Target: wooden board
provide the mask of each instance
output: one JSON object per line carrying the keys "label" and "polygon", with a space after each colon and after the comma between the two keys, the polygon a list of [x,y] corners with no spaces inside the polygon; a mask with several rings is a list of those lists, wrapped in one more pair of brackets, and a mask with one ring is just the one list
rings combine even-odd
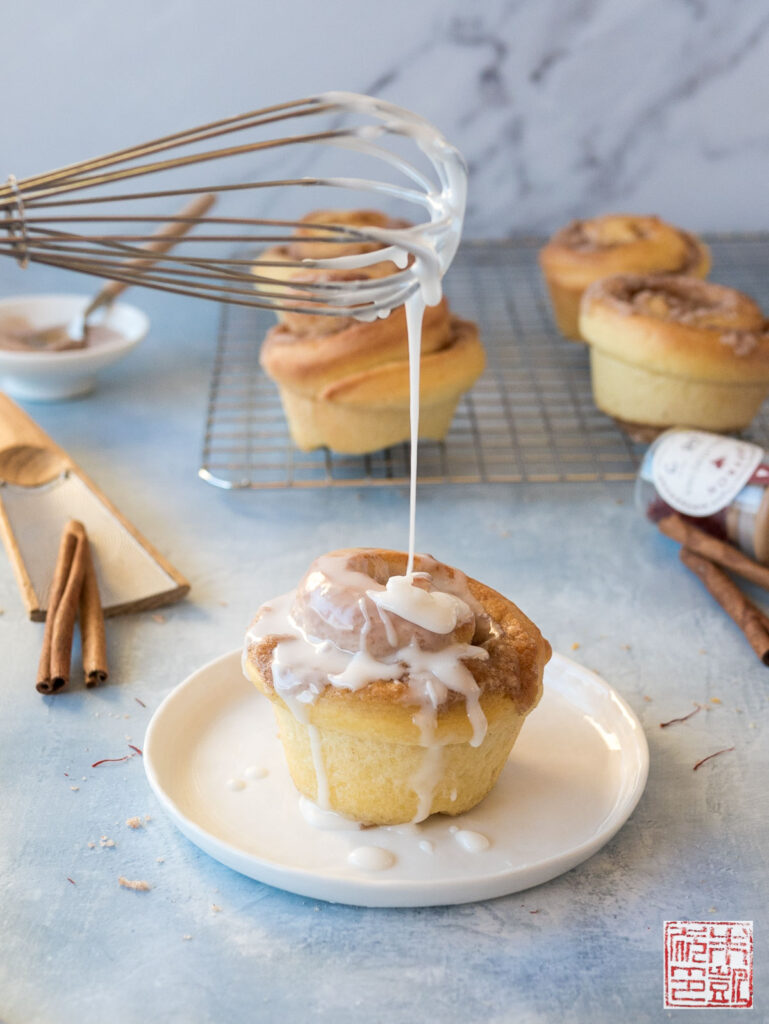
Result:
{"label": "wooden board", "polygon": [[[26,563],[20,538],[33,519],[17,520],[14,528],[13,504],[49,500],[52,490],[61,485],[59,497],[66,500],[69,494],[82,496],[86,493],[101,521],[110,520],[126,540],[121,544],[120,561],[121,571],[130,576],[133,561],[138,576],[142,571],[150,583],[146,592],[123,599],[117,596],[109,602],[105,597],[104,577],[100,581],[107,616],[152,609],[181,600],[189,591],[189,583],[120,512],[68,454],[49,437],[30,417],[5,395],[0,392],[0,534],[9,556],[29,616],[34,621],[45,621],[45,596],[39,572],[33,573]],[[62,523],[53,515],[46,531],[46,546],[55,548]],[[95,544],[94,551],[98,573],[110,564],[113,552]],[[73,508],[66,516],[77,518],[77,509]],[[158,572],[147,572],[149,563],[153,563]],[[50,567],[46,566],[52,577],[54,561],[50,559]]]}

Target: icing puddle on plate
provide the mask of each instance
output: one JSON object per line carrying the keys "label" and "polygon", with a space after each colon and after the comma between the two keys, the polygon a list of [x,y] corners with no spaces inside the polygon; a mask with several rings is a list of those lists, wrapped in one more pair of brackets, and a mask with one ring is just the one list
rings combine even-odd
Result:
{"label": "icing puddle on plate", "polygon": [[615,833],[631,813],[645,785],[648,762],[647,744],[637,719],[617,694],[595,675],[557,654],[545,672],[545,696],[531,715],[495,788],[481,804],[458,818],[436,815],[417,825],[365,828],[316,807],[297,793],[288,774],[271,707],[241,675],[239,650],[201,668],[173,691],[153,715],[144,744],[144,762],[151,786],[180,829],[208,854],[248,876],[302,895],[361,905],[396,906],[460,903],[515,892],[552,878],[590,856]]}

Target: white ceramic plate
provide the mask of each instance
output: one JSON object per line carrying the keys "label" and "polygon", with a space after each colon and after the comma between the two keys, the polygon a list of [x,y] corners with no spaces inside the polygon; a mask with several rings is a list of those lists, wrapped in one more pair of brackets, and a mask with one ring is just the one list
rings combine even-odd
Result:
{"label": "white ceramic plate", "polygon": [[[13,397],[33,401],[49,401],[66,399],[87,393],[95,386],[97,373],[123,357],[144,339],[149,329],[149,319],[138,308],[124,303],[115,303],[103,314],[95,314],[94,321],[112,328],[122,336],[90,347],[54,352],[0,350],[0,387]],[[50,294],[18,296],[0,300],[0,319],[21,317],[28,321],[33,329],[42,329],[68,323],[86,307],[92,296]]]}
{"label": "white ceramic plate", "polygon": [[[628,819],[643,792],[648,772],[648,747],[640,724],[628,705],[597,675],[557,654],[546,668],[544,697],[527,722],[494,790],[480,805],[461,817],[434,816],[422,824],[390,828],[322,830],[307,824],[287,770],[269,702],[242,676],[239,650],[203,666],[173,690],[152,716],[144,742],[144,764],[151,787],[180,830],[209,855],[251,878],[304,896],[363,906],[419,906],[456,904],[505,895],[540,884],[574,867],[602,847]],[[348,862],[350,851],[372,846],[391,852],[395,862],[386,870],[368,871]],[[481,833],[491,844],[483,851],[471,852],[462,845],[466,832]]]}

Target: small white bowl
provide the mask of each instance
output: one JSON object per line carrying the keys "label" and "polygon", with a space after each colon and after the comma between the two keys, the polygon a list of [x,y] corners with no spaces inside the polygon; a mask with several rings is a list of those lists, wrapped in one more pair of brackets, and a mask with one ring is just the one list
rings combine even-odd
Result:
{"label": "small white bowl", "polygon": [[[30,401],[53,401],[72,398],[88,393],[95,386],[97,372],[122,358],[145,338],[149,328],[149,318],[135,306],[115,302],[101,319],[98,313],[94,320],[120,333],[121,337],[104,341],[92,347],[61,351],[15,351],[0,349],[0,388],[13,397]],[[5,318],[24,317],[34,330],[67,324],[86,307],[92,296],[48,294],[19,296],[0,300],[0,324]]]}

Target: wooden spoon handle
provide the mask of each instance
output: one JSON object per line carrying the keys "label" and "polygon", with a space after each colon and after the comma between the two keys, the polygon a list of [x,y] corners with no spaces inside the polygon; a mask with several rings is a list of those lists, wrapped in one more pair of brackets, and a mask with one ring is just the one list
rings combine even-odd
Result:
{"label": "wooden spoon handle", "polygon": [[[186,234],[196,225],[196,221],[206,213],[217,199],[213,193],[204,193],[187,203],[176,215],[180,218],[190,218],[183,220],[175,220],[164,224],[153,233],[156,239],[142,246],[143,251],[159,256],[169,251]],[[82,315],[87,319],[95,310],[111,303],[116,297],[124,292],[132,283],[121,281],[109,281],[95,296]],[[124,266],[128,268],[140,266],[145,269],[151,267],[157,260],[137,257],[125,261]]]}

